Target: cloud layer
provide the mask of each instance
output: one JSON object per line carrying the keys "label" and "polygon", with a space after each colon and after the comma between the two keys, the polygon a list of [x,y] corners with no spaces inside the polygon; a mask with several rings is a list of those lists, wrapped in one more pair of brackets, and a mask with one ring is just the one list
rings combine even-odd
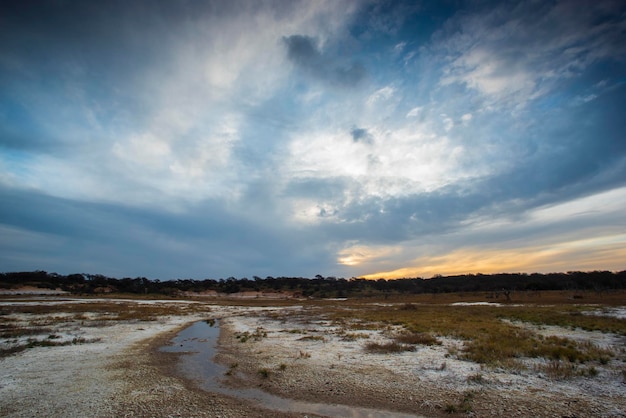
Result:
{"label": "cloud layer", "polygon": [[619,1],[575,2],[462,2],[455,7],[354,1],[322,2],[110,2],[97,6],[82,2],[41,2],[38,6],[4,5],[0,20],[0,265],[4,271],[42,269],[67,273],[80,271],[157,278],[250,276],[254,275],[417,276],[466,272],[624,269],[626,180],[626,122],[620,110],[626,108],[626,7]]}

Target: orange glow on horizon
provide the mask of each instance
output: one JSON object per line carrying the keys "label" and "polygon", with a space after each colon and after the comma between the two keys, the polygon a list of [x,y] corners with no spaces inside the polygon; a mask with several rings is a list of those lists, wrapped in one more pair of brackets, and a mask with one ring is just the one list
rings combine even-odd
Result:
{"label": "orange glow on horizon", "polygon": [[450,275],[482,273],[486,274],[508,272],[546,273],[553,272],[604,270],[620,271],[626,269],[626,234],[602,239],[593,239],[562,243],[557,245],[504,250],[494,249],[487,250],[475,249],[464,249],[455,251],[445,255],[428,257],[420,257],[410,262],[411,266],[359,276],[366,279],[393,279],[413,277],[429,278],[439,274],[446,276]]}

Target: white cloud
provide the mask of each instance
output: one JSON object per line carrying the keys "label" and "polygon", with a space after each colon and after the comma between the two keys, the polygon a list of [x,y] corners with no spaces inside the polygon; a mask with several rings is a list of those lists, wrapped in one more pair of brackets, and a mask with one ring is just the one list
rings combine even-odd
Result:
{"label": "white cloud", "polygon": [[[308,215],[314,215],[318,204],[329,203],[339,208],[359,200],[374,197],[387,199],[434,191],[449,184],[485,175],[491,169],[486,166],[475,165],[468,169],[465,150],[462,145],[454,143],[448,137],[436,135],[424,125],[412,124],[390,131],[377,126],[368,127],[368,131],[376,140],[366,146],[353,141],[349,132],[337,129],[297,134],[289,145],[288,153],[283,162],[283,171],[280,177],[298,179],[335,179],[350,178],[350,185],[339,199],[334,202],[317,201],[313,196],[308,202]],[[302,201],[293,210],[299,213],[303,213]],[[340,210],[338,216],[342,216]]]}
{"label": "white cloud", "polygon": [[407,42],[403,42],[405,41],[399,43],[394,46],[393,50],[395,54],[399,54],[402,53],[407,44]]}
{"label": "white cloud", "polygon": [[412,118],[416,117],[420,115],[423,109],[424,108],[420,106],[412,108],[406,115],[406,118]]}
{"label": "white cloud", "polygon": [[373,93],[367,98],[366,103],[368,106],[372,107],[379,103],[379,102],[383,102],[387,101],[393,97],[396,91],[396,89],[391,86],[386,86],[378,90]]}
{"label": "white cloud", "polygon": [[[480,93],[487,101],[486,106],[503,105],[514,107],[523,107],[530,101],[546,94],[554,88],[560,80],[577,75],[599,59],[616,57],[626,52],[626,47],[617,41],[624,29],[624,22],[607,20],[603,23],[597,23],[613,13],[612,8],[620,8],[611,1],[576,4],[564,1],[553,4],[521,3],[512,8],[509,4],[501,4],[489,13],[458,15],[446,26],[446,30],[434,38],[439,40],[431,47],[433,52],[445,51],[448,62],[440,81],[443,86],[459,83]],[[577,7],[585,7],[586,13],[571,13]]]}
{"label": "white cloud", "polygon": [[117,141],[113,146],[113,154],[120,159],[127,161],[131,165],[135,165],[141,170],[149,169],[154,170],[165,168],[170,164],[171,150],[169,143],[148,133],[131,137],[125,145]]}

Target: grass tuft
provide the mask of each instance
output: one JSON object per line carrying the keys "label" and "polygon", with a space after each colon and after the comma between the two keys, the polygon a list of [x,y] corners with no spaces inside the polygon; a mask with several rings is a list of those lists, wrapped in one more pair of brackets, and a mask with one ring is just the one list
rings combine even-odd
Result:
{"label": "grass tuft", "polygon": [[442,343],[434,336],[428,333],[405,333],[395,337],[395,340],[400,343],[418,345],[425,345],[429,346],[434,345],[441,345]]}
{"label": "grass tuft", "polygon": [[385,343],[381,343],[371,342],[365,345],[365,350],[369,353],[383,354],[390,353],[396,353],[408,351],[414,351],[415,347],[411,345],[400,343],[396,341]]}

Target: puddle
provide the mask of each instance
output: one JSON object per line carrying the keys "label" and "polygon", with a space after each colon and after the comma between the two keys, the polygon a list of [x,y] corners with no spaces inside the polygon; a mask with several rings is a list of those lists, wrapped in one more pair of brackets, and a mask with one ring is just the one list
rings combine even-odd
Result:
{"label": "puddle", "polygon": [[258,389],[235,389],[224,386],[220,382],[221,377],[227,372],[227,367],[214,362],[213,359],[217,352],[217,342],[219,335],[219,320],[197,322],[186,328],[170,341],[170,345],[162,347],[161,350],[167,352],[185,353],[188,355],[181,356],[178,367],[184,376],[197,382],[200,387],[205,390],[252,401],[265,408],[286,412],[307,413],[333,417],[364,418],[381,418],[385,417],[398,418],[416,417],[416,415],[405,414],[394,412],[340,405],[304,402],[280,397],[268,393]]}

